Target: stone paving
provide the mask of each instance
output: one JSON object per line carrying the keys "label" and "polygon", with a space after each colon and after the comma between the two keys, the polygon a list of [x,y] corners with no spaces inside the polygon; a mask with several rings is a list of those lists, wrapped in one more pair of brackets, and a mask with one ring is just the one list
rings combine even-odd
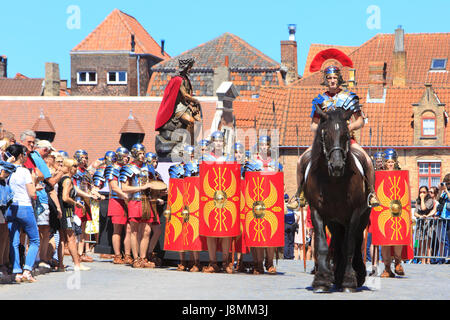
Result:
{"label": "stone paving", "polygon": [[[32,299],[93,300],[107,300],[111,299],[126,300],[156,299],[163,300],[286,300],[409,300],[448,300],[450,296],[450,265],[432,265],[404,264],[406,276],[393,279],[382,279],[378,277],[368,277],[364,287],[356,293],[333,292],[328,294],[314,294],[311,289],[312,276],[308,273],[312,268],[312,262],[307,260],[307,268],[305,273],[302,261],[279,260],[277,268],[278,275],[222,274],[211,274],[179,272],[173,267],[150,269],[134,269],[128,266],[113,265],[110,260],[100,260],[98,255],[94,254],[94,262],[85,264],[91,266],[91,270],[77,273],[71,272],[60,273],[54,272],[37,276],[37,283],[5,284],[0,285],[0,300]],[[65,257],[66,264],[72,263],[70,257]]]}

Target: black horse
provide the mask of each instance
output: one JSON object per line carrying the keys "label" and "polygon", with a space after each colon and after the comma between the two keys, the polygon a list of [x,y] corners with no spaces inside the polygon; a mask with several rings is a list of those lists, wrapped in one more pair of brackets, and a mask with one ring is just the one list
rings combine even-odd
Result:
{"label": "black horse", "polygon": [[[321,117],[311,151],[303,157],[297,168],[299,185],[299,190],[304,190],[304,194],[311,208],[311,216],[315,232],[315,244],[314,249],[316,258],[317,268],[312,285],[314,292],[329,292],[334,281],[337,289],[342,289],[346,292],[353,292],[364,284],[366,272],[362,257],[362,251],[363,233],[369,221],[370,209],[367,204],[367,186],[363,175],[358,168],[354,157],[358,158],[361,167],[365,170],[365,156],[357,150],[350,151],[350,135],[347,124],[352,114],[351,110],[338,109],[328,112],[318,111]],[[327,243],[325,226],[329,229],[331,236],[330,249]],[[309,170],[305,179],[305,170]]]}

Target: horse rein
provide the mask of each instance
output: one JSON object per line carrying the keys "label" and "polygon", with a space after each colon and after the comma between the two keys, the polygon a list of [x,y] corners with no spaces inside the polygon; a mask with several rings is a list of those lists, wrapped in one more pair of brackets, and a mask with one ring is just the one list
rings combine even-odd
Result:
{"label": "horse rein", "polygon": [[321,138],[322,148],[325,156],[328,163],[330,162],[330,157],[333,152],[337,150],[342,152],[344,160],[345,163],[349,149],[349,141],[347,141],[346,146],[346,147],[344,150],[342,147],[338,147],[336,146],[331,149],[328,152],[326,149],[324,137],[324,131],[322,128],[321,133]]}

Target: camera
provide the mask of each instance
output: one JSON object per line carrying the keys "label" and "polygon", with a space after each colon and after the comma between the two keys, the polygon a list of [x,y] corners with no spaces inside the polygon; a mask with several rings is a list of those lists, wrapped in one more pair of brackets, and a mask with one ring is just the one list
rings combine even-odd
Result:
{"label": "camera", "polygon": [[441,186],[445,186],[445,183],[443,182],[440,183]]}

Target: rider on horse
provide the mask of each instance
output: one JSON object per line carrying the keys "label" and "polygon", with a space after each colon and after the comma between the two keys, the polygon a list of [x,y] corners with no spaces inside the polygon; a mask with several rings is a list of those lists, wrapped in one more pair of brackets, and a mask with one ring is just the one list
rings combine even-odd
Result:
{"label": "rider on horse", "polygon": [[[351,134],[351,149],[358,150],[365,155],[366,161],[367,172],[364,173],[367,180],[369,192],[368,200],[368,206],[373,207],[378,206],[379,202],[374,191],[375,178],[374,167],[371,159],[369,156],[356,141],[354,137],[354,131],[360,129],[364,126],[364,121],[358,96],[354,93],[346,89],[341,89],[341,86],[344,82],[340,70],[337,66],[331,65],[326,68],[323,72],[324,75],[322,85],[327,86],[327,90],[312,100],[312,111],[311,116],[312,118],[311,129],[315,134],[320,120],[320,116],[317,111],[318,108],[325,112],[339,108],[353,111],[353,121],[348,124],[348,128]],[[310,146],[299,159],[298,164],[300,165],[301,161],[306,154],[310,152],[311,148]],[[299,185],[304,184],[304,181],[298,181]]]}

